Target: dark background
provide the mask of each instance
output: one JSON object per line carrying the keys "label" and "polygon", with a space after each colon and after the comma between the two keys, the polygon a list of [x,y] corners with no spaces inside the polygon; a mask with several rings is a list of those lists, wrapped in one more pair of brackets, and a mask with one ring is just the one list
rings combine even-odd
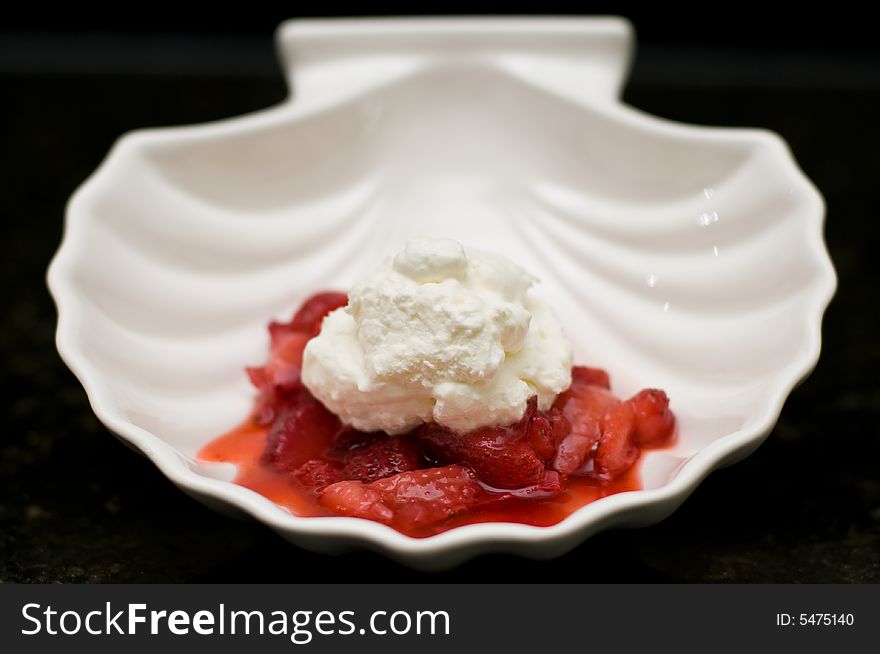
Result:
{"label": "dark background", "polygon": [[[811,12],[798,7],[776,17],[762,5],[645,10],[622,4],[582,3],[576,6],[541,5],[544,13],[610,13],[627,15],[636,27],[639,46],[625,101],[651,113],[681,121],[726,126],[761,126],[780,132],[828,202],[827,240],[841,283],[825,319],[823,355],[814,374],[792,394],[770,439],[748,460],[713,474],[671,518],[646,530],[604,532],[554,562],[531,562],[505,556],[484,556],[442,576],[420,575],[366,552],[331,558],[303,553],[258,524],[233,522],[211,512],[175,489],[151,464],[116,441],[93,416],[82,389],[57,356],[53,342],[56,313],[43,283],[46,267],[61,238],[63,209],[68,195],[96,167],[119,134],[134,128],[199,122],[241,114],[282,101],[287,93],[273,51],[272,30],[283,18],[309,14],[300,8],[191,11],[125,7],[107,12],[36,8],[0,22],[0,114],[2,118],[0,214],[3,241],[0,334],[3,410],[0,434],[0,582],[299,581],[565,581],[880,582],[880,448],[876,424],[880,414],[876,249],[879,243],[876,192],[880,175],[880,54],[874,21],[839,4]],[[372,13],[405,14],[414,10],[373,6]],[[455,7],[419,7],[419,13],[455,13]],[[364,13],[352,7],[335,13]],[[492,13],[470,5],[469,12]]]}

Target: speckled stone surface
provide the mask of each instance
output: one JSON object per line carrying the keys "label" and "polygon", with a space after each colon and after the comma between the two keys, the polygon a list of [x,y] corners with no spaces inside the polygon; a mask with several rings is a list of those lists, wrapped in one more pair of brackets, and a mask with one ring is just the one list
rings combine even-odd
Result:
{"label": "speckled stone surface", "polygon": [[63,205],[74,188],[94,169],[118,134],[135,127],[197,122],[244,113],[279,101],[285,94],[280,78],[207,76],[9,75],[2,78],[5,125],[0,202],[3,240],[1,333],[3,414],[0,435],[0,582],[97,582],[296,581],[301,582],[456,581],[880,582],[880,362],[877,249],[880,244],[876,199],[880,169],[880,88],[855,86],[828,92],[809,88],[737,87],[639,83],[638,74],[626,94],[627,101],[654,114],[694,123],[767,127],[781,133],[828,201],[827,240],[840,277],[840,289],[825,319],[823,356],[813,376],[793,393],[768,441],[749,459],[713,474],[674,515],[653,528],[602,533],[556,561],[537,562],[487,555],[439,577],[414,573],[373,554],[357,553],[333,558],[304,553],[260,525],[222,518],[178,491],[150,463],[121,444],[94,417],[81,387],[59,359],[53,344],[55,312],[44,283],[45,268],[61,237]]}

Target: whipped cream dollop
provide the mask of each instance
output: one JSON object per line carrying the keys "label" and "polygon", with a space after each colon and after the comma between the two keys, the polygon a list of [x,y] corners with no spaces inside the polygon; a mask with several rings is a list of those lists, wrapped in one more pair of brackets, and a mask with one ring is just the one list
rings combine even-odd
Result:
{"label": "whipped cream dollop", "polygon": [[449,239],[411,239],[403,249],[349,291],[349,306],[331,312],[324,320],[321,331],[305,348],[301,378],[309,391],[344,422],[364,431],[404,432],[431,420],[460,433],[483,426],[510,424],[522,418],[529,397],[537,395],[540,410],[548,409],[557,395],[571,384],[572,349],[551,309],[528,292],[536,279],[505,257],[471,249]]}

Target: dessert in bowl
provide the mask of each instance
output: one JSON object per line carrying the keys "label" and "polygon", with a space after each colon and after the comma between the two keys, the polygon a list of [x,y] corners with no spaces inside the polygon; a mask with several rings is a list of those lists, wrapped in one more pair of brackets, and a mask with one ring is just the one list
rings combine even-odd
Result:
{"label": "dessert in bowl", "polygon": [[[691,127],[656,119],[628,108],[617,99],[629,57],[630,31],[625,22],[610,19],[453,20],[294,22],[281,26],[278,37],[294,96],[280,106],[242,118],[201,126],[135,132],[124,137],[68,204],[65,239],[48,275],[59,311],[58,350],[85,387],[97,416],[118,436],[147,455],[176,485],[212,506],[253,516],[304,547],[330,552],[366,545],[420,567],[444,567],[484,551],[500,550],[550,557],[613,525],[649,525],[673,511],[711,470],[749,454],[770,431],[789,392],[818,360],[821,316],[834,290],[835,278],[822,241],[823,202],[778,137],[763,131]],[[236,466],[199,460],[198,452],[252,411],[253,389],[240,369],[265,359],[267,316],[284,321],[317,290],[347,289],[370,273],[381,259],[419,234],[445,236],[472,247],[502,254],[541,280],[540,297],[555,312],[571,344],[574,362],[609,371],[617,397],[632,398],[644,387],[662,388],[672,400],[678,428],[673,446],[644,452],[638,466],[641,490],[604,496],[549,527],[501,522],[470,524],[416,539],[378,521],[336,517],[299,517],[260,494],[234,483]]]}
{"label": "dessert in bowl", "polygon": [[327,292],[311,296],[287,323],[270,322],[271,357],[267,365],[247,371],[260,396],[247,423],[201,450],[200,460],[237,464],[236,482],[261,493],[299,516],[341,515],[374,520],[417,538],[475,522],[509,521],[538,526],[553,525],[591,501],[618,492],[640,488],[635,467],[642,450],[670,444],[676,423],[663,390],[645,389],[623,402],[612,396],[607,372],[572,364],[572,350],[552,310],[529,292],[535,278],[505,257],[466,249],[453,240],[420,238],[409,241],[403,249],[346,294]]}

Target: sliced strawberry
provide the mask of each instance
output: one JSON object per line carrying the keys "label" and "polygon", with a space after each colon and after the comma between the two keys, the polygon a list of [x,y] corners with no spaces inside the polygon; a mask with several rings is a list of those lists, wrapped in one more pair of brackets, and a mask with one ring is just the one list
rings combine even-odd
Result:
{"label": "sliced strawberry", "polygon": [[498,427],[484,427],[462,434],[457,434],[435,423],[424,424],[419,430],[418,435],[430,456],[442,463],[467,463],[481,481],[492,487],[502,489],[521,488],[538,484],[544,477],[544,464],[527,441],[531,423],[537,409],[537,397],[532,397],[521,420],[511,425]]}
{"label": "sliced strawberry", "polygon": [[403,472],[368,484],[358,481],[345,481],[330,485],[320,494],[319,503],[334,513],[350,516],[371,519],[409,529],[426,526],[446,519],[469,508],[493,499],[492,495],[482,488],[468,468],[457,464],[443,467]]}
{"label": "sliced strawberry", "polygon": [[319,334],[324,317],[335,309],[346,306],[349,300],[345,293],[333,292],[325,292],[313,295],[304,302],[294,316],[290,324],[293,329],[302,330],[313,336]]}
{"label": "sliced strawberry", "polygon": [[246,367],[245,371],[252,385],[259,390],[269,389],[271,386],[265,367]]}
{"label": "sliced strawberry", "polygon": [[544,413],[551,425],[553,439],[556,444],[560,443],[572,430],[571,424],[561,411],[555,407]]}
{"label": "sliced strawberry", "polygon": [[347,453],[351,450],[371,444],[379,438],[389,436],[383,432],[364,432],[356,429],[349,425],[344,425],[340,431],[335,435],[331,449],[328,453],[328,456],[340,460],[344,459]]}
{"label": "sliced strawberry", "polygon": [[263,456],[265,462],[282,472],[291,472],[309,460],[320,457],[330,444],[341,426],[337,417],[329,411],[305,389],[301,389],[288,396],[278,410],[278,414],[268,434],[266,449]]}
{"label": "sliced strawberry", "polygon": [[369,519],[390,524],[396,515],[395,511],[385,503],[387,498],[378,490],[359,481],[341,481],[325,487],[319,497],[319,503],[334,514]]}
{"label": "sliced strawberry", "polygon": [[343,468],[340,464],[317,459],[313,459],[308,461],[295,470],[293,474],[294,478],[301,484],[306,487],[319,491],[331,484],[338,482],[346,478]]}
{"label": "sliced strawberry", "polygon": [[560,412],[568,421],[574,431],[578,430],[579,424],[600,421],[609,410],[621,402],[607,390],[595,385],[583,385],[579,384],[572,387],[558,396],[552,407]]}
{"label": "sliced strawberry", "polygon": [[566,475],[571,475],[581,468],[587,460],[600,435],[598,425],[597,425],[594,433],[574,432],[568,435],[559,445],[555,456],[550,465],[553,470]]}
{"label": "sliced strawberry", "polygon": [[266,426],[270,425],[274,422],[277,415],[277,403],[273,394],[269,396],[262,394],[256,400],[253,418],[254,422],[260,426]]}
{"label": "sliced strawberry", "polygon": [[399,473],[419,468],[424,462],[419,444],[412,438],[401,436],[390,436],[386,434],[379,434],[370,442],[345,453],[343,461],[345,478],[358,480],[364,482],[370,482]]}
{"label": "sliced strawberry", "polygon": [[610,391],[610,379],[608,374],[605,370],[597,368],[593,368],[582,366],[576,366],[572,368],[572,381],[573,385],[595,385]]}
{"label": "sliced strawberry", "polygon": [[256,402],[253,414],[253,418],[256,424],[263,426],[269,425],[274,421],[277,414],[277,401],[275,391],[267,375],[265,367],[247,367],[245,370],[253,386],[257,388],[260,392]]}
{"label": "sliced strawberry", "polygon": [[247,368],[246,371],[253,385],[264,394],[270,396],[287,393],[302,388],[300,375],[304,349],[311,337],[305,333],[297,331],[291,331],[278,338],[274,346],[269,362],[265,366],[258,368]]}
{"label": "sliced strawberry", "polygon": [[273,352],[283,340],[292,333],[303,333],[310,337],[317,335],[320,331],[323,319],[330,312],[347,304],[348,299],[346,294],[335,292],[324,292],[312,296],[303,303],[289,322],[281,322],[273,321],[268,325]]}
{"label": "sliced strawberry", "polygon": [[[610,392],[596,385],[581,383],[573,383],[572,387],[557,398],[552,409],[560,413],[570,426],[570,430],[559,442],[556,454],[550,466],[554,470],[567,475],[575,473],[585,464],[601,434],[602,422],[609,411],[620,403]],[[555,433],[566,433],[563,428]]]}
{"label": "sliced strawberry", "polygon": [[493,500],[492,496],[484,490],[474,478],[473,473],[464,466],[448,466],[441,468],[436,468],[406,472],[374,482],[374,487],[380,490],[387,498],[402,523],[417,526],[443,520],[471,507]]}
{"label": "sliced strawberry", "polygon": [[290,323],[282,323],[273,321],[268,324],[268,330],[270,337],[270,352],[277,350],[287,339],[290,335],[302,333],[310,337],[310,333],[293,328]]}
{"label": "sliced strawberry", "polygon": [[607,480],[614,480],[629,469],[639,457],[640,450],[633,437],[635,418],[635,414],[632,405],[628,402],[623,402],[614,407],[607,415],[603,422],[602,433],[599,439],[594,458],[594,471],[601,478]]}
{"label": "sliced strawberry", "polygon": [[310,339],[310,335],[300,332],[292,332],[279,340],[274,348],[269,362],[266,367],[266,372],[270,379],[276,384],[282,383],[287,379],[295,376],[298,380],[305,347]]}
{"label": "sliced strawberry", "polygon": [[470,438],[466,446],[467,455],[463,457],[474,470],[480,479],[490,486],[501,489],[515,489],[539,484],[545,473],[544,464],[531,447],[527,443],[521,442],[498,447],[493,436],[485,434],[480,437]]}
{"label": "sliced strawberry", "polygon": [[660,445],[668,441],[674,432],[675,424],[675,417],[669,408],[669,401],[664,391],[655,389],[644,389],[627,401],[633,405],[635,416],[635,438],[638,444],[645,446],[655,446]]}
{"label": "sliced strawberry", "polygon": [[537,415],[532,418],[529,426],[528,437],[528,443],[539,457],[545,462],[551,460],[556,452],[556,442],[554,438],[554,430],[550,420],[545,415]]}

